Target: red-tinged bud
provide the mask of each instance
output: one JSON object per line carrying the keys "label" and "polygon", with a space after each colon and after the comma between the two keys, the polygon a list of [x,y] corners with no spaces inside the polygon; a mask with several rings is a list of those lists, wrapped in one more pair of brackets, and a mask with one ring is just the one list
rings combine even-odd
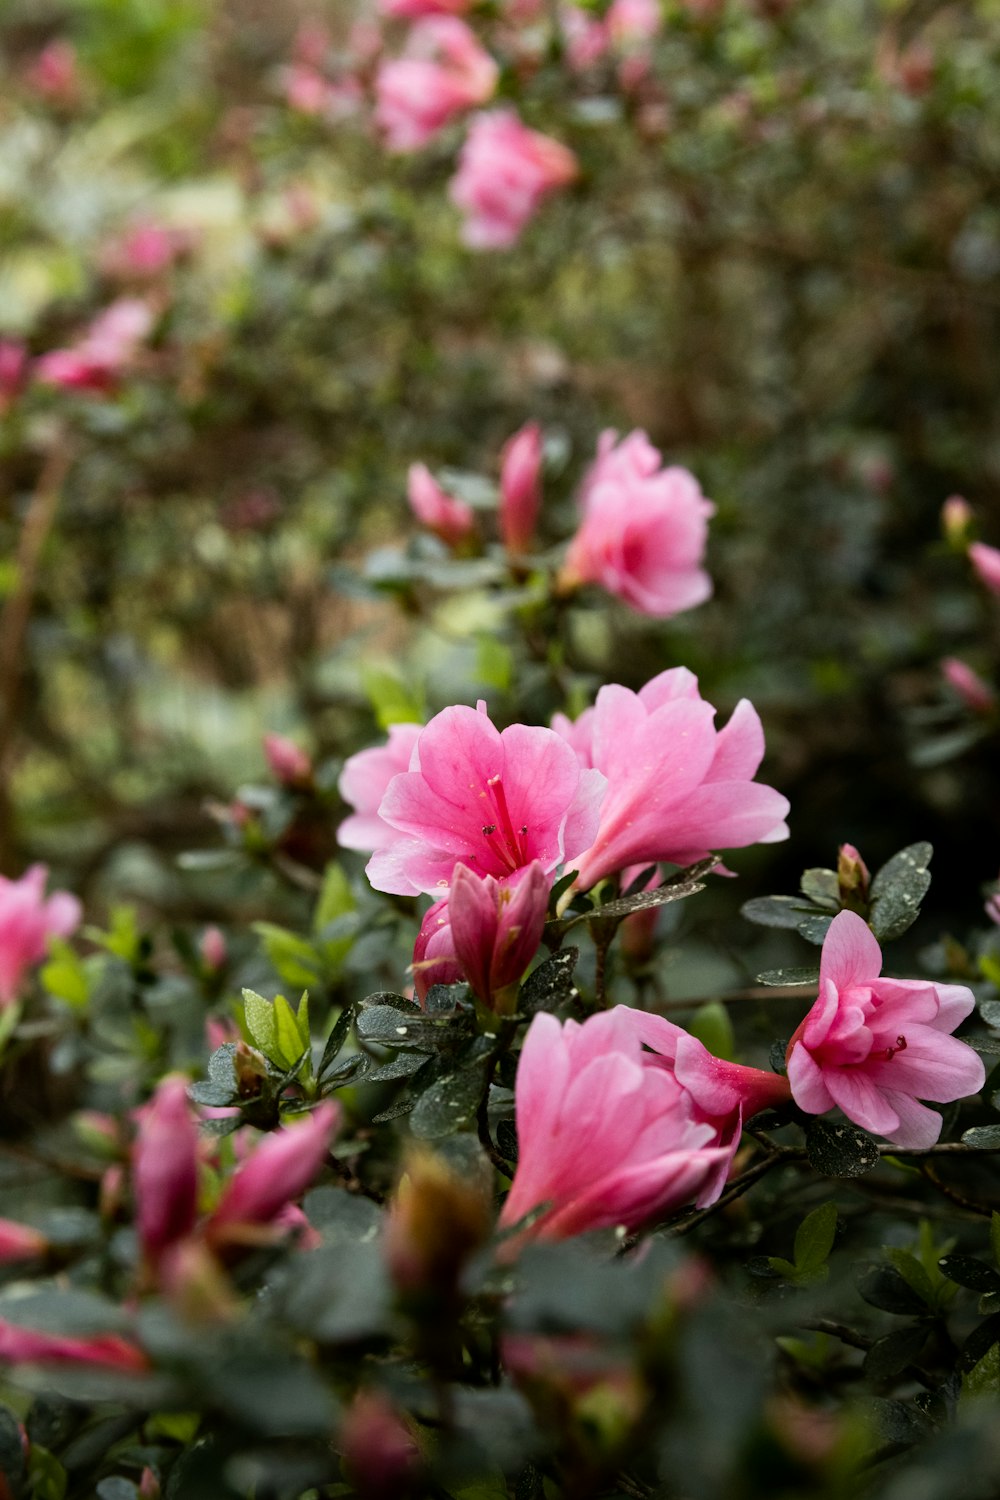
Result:
{"label": "red-tinged bud", "polygon": [[941,528],[944,539],[956,550],[964,551],[968,545],[973,517],[972,508],[963,496],[953,495],[946,499],[941,510]]}
{"label": "red-tinged bud", "polygon": [[502,455],[499,520],[501,535],[507,551],[516,557],[530,552],[534,542],[535,530],[542,497],[540,483],[543,455],[541,427],[533,421],[520,429],[506,444]]}
{"label": "red-tinged bud", "polygon": [[969,560],[982,583],[994,594],[1000,594],[1000,549],[974,541],[967,549]]}
{"label": "red-tinged bud", "polygon": [[867,901],[870,884],[870,876],[868,868],[858,851],[853,845],[846,843],[839,848],[837,873],[840,898],[843,905],[851,907]]}
{"label": "red-tinged bud", "polygon": [[214,974],[222,970],[226,964],[228,955],[226,939],[219,927],[213,925],[206,928],[201,937],[199,945],[199,953],[205,969]]}
{"label": "red-tinged bud", "polygon": [[28,374],[29,358],[27,348],[20,340],[0,339],[0,416],[9,408],[20,394],[26,383]]}
{"label": "red-tinged bud", "polygon": [[99,1111],[84,1110],[76,1112],[72,1119],[73,1128],[83,1144],[97,1155],[107,1158],[115,1158],[122,1154],[123,1144],[117,1120],[111,1115]]}
{"label": "red-tinged bud", "polygon": [[238,1041],[233,1056],[233,1064],[240,1098],[252,1098],[260,1093],[263,1079],[267,1077],[267,1062],[263,1055],[243,1041]]}
{"label": "red-tinged bud", "polygon": [[432,905],[426,913],[414,945],[412,969],[414,977],[414,992],[420,1004],[424,1004],[429,989],[438,984],[448,985],[461,982],[464,976],[462,969],[454,955],[452,934],[448,918],[448,898],[444,897]]}
{"label": "red-tinged bud", "polygon": [[230,1180],[206,1228],[209,1238],[216,1242],[239,1240],[241,1227],[271,1224],[285,1207],[301,1195],[319,1172],[340,1119],[340,1108],[332,1102],[318,1106],[302,1123],[279,1129],[263,1140]]}
{"label": "red-tinged bud", "polygon": [[1000,926],[1000,880],[998,880],[994,887],[989,890],[984,909],[986,914],[993,923]]}
{"label": "red-tinged bud", "polygon": [[269,733],[263,736],[263,746],[267,763],[272,774],[281,784],[291,788],[301,788],[310,784],[313,776],[313,767],[311,757],[289,738],[279,734]]}
{"label": "red-tinged bud", "polygon": [[124,1204],[126,1192],[126,1175],[124,1166],[117,1163],[107,1168],[101,1178],[98,1197],[98,1207],[101,1218],[106,1223],[111,1223],[119,1217]]}
{"label": "red-tinged bud", "polygon": [[137,1208],[137,1227],[141,1245],[150,1262],[156,1264],[168,1247],[187,1237],[193,1229],[197,1212],[198,1180],[198,1135],[187,1094],[187,1081],[179,1075],[170,1075],[160,1083],[151,1101],[141,1112],[133,1158],[133,1187]]}
{"label": "red-tinged bud", "polygon": [[160,1500],[161,1488],[159,1478],[148,1465],[143,1468],[138,1487],[138,1492],[141,1500]]}
{"label": "red-tinged bud", "polygon": [[420,1451],[411,1432],[395,1408],[383,1394],[373,1391],[359,1391],[344,1418],[338,1443],[347,1476],[363,1500],[400,1500],[409,1493],[422,1466]]}
{"label": "red-tinged bud", "polygon": [[184,1320],[194,1326],[226,1322],[235,1315],[238,1305],[223,1269],[207,1245],[197,1238],[190,1238],[176,1244],[166,1252],[158,1269],[160,1286]]}
{"label": "red-tinged bud", "polygon": [[408,500],[414,515],[427,529],[433,532],[449,547],[456,548],[466,542],[475,532],[475,517],[470,505],[446,494],[424,464],[413,464],[408,473]]}
{"label": "red-tinged bud", "polygon": [[539,947],[546,918],[550,884],[538,860],[499,882],[488,875],[481,878],[464,865],[457,865],[448,897],[448,913],[455,956],[478,1000],[500,1014],[514,1010],[516,1002],[516,987]]}
{"label": "red-tinged bud", "polygon": [[38,96],[61,107],[71,107],[77,103],[81,95],[81,81],[76,50],[66,38],[56,38],[48,44],[36,58],[25,74],[25,81]]}
{"label": "red-tinged bud", "polygon": [[942,660],[940,664],[942,675],[949,686],[969,709],[978,714],[989,715],[994,711],[997,701],[995,692],[972,668],[958,658],[950,657]]}
{"label": "red-tinged bud", "polygon": [[45,1254],[48,1248],[48,1242],[45,1236],[37,1230],[7,1219],[0,1219],[0,1263],[36,1258]]}
{"label": "red-tinged bud", "polygon": [[69,1337],[24,1328],[0,1319],[0,1360],[8,1363],[75,1364],[99,1365],[130,1371],[142,1371],[149,1367],[144,1353],[133,1343],[114,1334],[86,1337]]}
{"label": "red-tinged bud", "polygon": [[422,1147],[411,1152],[386,1219],[384,1249],[390,1272],[398,1288],[405,1294],[436,1293],[442,1296],[452,1296],[460,1270],[469,1257],[486,1242],[492,1227],[491,1197],[487,1185],[460,1175],[446,1160]]}

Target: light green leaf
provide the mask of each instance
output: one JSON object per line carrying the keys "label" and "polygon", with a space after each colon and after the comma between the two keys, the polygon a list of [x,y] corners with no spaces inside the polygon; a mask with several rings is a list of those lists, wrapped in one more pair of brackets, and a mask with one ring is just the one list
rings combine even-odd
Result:
{"label": "light green leaf", "polygon": [[244,988],[243,995],[247,1028],[254,1043],[265,1056],[271,1057],[275,1049],[277,1038],[277,1029],[274,1009],[268,1001],[252,990]]}
{"label": "light green leaf", "polygon": [[381,728],[387,730],[391,724],[409,722],[421,723],[423,717],[422,708],[415,693],[411,691],[392,674],[378,669],[370,668],[364,672],[363,680],[364,688]]}
{"label": "light green leaf", "polygon": [[312,943],[277,925],[262,921],[253,923],[253,929],[262,939],[267,956],[282,982],[290,988],[302,989],[316,984],[320,978],[323,966],[322,958]]}
{"label": "light green leaf", "polygon": [[40,971],[41,981],[48,993],[77,1010],[85,1009],[89,999],[90,988],[86,969],[83,961],[68,943],[59,939],[53,939],[50,944],[51,957]]}
{"label": "light green leaf", "polygon": [[794,1245],[794,1256],[796,1271],[801,1275],[813,1276],[826,1271],[826,1263],[833,1247],[837,1226],[837,1206],[831,1201],[818,1207],[807,1215],[797,1230]]}
{"label": "light green leaf", "polygon": [[283,1069],[290,1069],[310,1048],[310,1039],[308,1017],[308,992],[304,992],[296,1015],[283,995],[276,996],[273,1008],[273,1020],[275,1037],[273,1053],[265,1054]]}
{"label": "light green leaf", "polygon": [[712,1001],[704,1004],[697,1010],[688,1025],[688,1030],[715,1056],[731,1062],[735,1055],[735,1039],[729,1014],[725,1005],[718,1001]]}
{"label": "light green leaf", "polygon": [[318,934],[329,924],[338,918],[356,909],[356,901],[347,876],[339,864],[332,862],[326,867],[321,891],[313,917],[313,931]]}

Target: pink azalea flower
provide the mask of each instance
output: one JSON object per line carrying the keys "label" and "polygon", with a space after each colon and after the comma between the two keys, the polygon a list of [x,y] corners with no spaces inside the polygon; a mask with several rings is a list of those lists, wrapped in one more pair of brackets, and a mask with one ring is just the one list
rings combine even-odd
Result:
{"label": "pink azalea flower", "polygon": [[616,684],[601,688],[595,705],[573,723],[558,714],[552,728],[573,747],[582,765],[595,767],[607,777],[608,787],[594,844],[575,861],[581,890],[630,865],[666,862],[687,865],[715,850],[786,839],[788,800],[773,789],[752,781],[764,755],[764,738],[759,716],[747,700],[741,700],[721,732],[714,728],[715,709],[699,696],[697,678],[681,667],[660,674],[636,693]]}
{"label": "pink azalea flower", "polygon": [[361,1390],[355,1396],[345,1415],[340,1431],[338,1445],[351,1483],[365,1500],[395,1500],[409,1493],[412,1482],[421,1465],[420,1451],[408,1427],[385,1395],[371,1390]]}
{"label": "pink azalea flower", "polygon": [[594,66],[607,52],[611,42],[607,27],[603,19],[575,4],[564,4],[560,10],[560,22],[564,37],[567,60],[571,69],[580,73]]}
{"label": "pink azalea flower", "polygon": [[340,1108],[335,1102],[319,1105],[301,1124],[280,1129],[268,1135],[237,1170],[227,1185],[217,1207],[206,1225],[207,1236],[216,1242],[240,1238],[240,1230],[250,1225],[266,1225],[275,1221],[287,1205],[302,1194],[319,1172],[340,1119]]}
{"label": "pink azalea flower", "polygon": [[450,547],[457,547],[475,532],[475,517],[472,508],[464,502],[447,495],[424,464],[412,464],[408,472],[408,498],[411,509],[418,520]]}
{"label": "pink azalea flower", "polygon": [[45,957],[50,937],[69,937],[79,924],[83,910],[76,897],[66,892],[56,892],[46,900],[44,894],[48,871],[44,865],[33,865],[17,882],[0,876],[0,1007],[13,1003],[27,970]]}
{"label": "pink azalea flower", "polygon": [[172,1246],[189,1235],[195,1225],[198,1191],[198,1133],[187,1095],[187,1081],[179,1075],[170,1075],[160,1082],[151,1100],[140,1113],[136,1140],[133,1152],[133,1189],[136,1202],[139,1240],[148,1259],[154,1263]]}
{"label": "pink azalea flower", "polygon": [[400,153],[419,149],[457,115],[488,100],[496,88],[499,71],[493,58],[482,48],[471,29],[455,16],[442,16],[418,22],[409,34],[406,56],[381,62],[375,77],[376,103],[375,119],[385,135],[389,148]]}
{"label": "pink azalea flower", "polygon": [[101,259],[103,268],[108,274],[123,278],[149,279],[158,277],[170,268],[189,245],[190,239],[187,234],[152,220],[146,220],[134,224],[119,237],[111,240],[102,248]]}
{"label": "pink azalea flower", "polygon": [[996,695],[992,688],[970,667],[958,658],[948,657],[941,661],[940,666],[942,675],[947,683],[969,709],[977,713],[990,714],[996,706]]}
{"label": "pink azalea flower", "polygon": [[503,108],[479,114],[471,124],[450,189],[451,199],[465,216],[461,238],[473,249],[510,248],[547,194],[567,185],[579,174],[575,155],[559,142],[525,127],[512,109]]}
{"label": "pink azalea flower", "polygon": [[616,444],[616,433],[607,430],[600,438],[597,458],[585,477],[580,497],[582,522],[570,545],[560,580],[569,589],[585,582],[595,582],[642,613],[657,617],[667,617],[700,604],[712,594],[711,580],[701,566],[707,539],[707,522],[715,510],[692,474],[680,467],[663,468],[660,454],[638,430]]}
{"label": "pink azalea flower", "polygon": [[144,1371],[148,1366],[148,1359],[135,1345],[116,1335],[104,1335],[85,1337],[71,1337],[27,1329],[0,1319],[0,1361],[11,1363],[94,1364],[135,1372]]}
{"label": "pink azalea flower", "polygon": [[29,365],[29,358],[26,346],[20,340],[0,339],[0,417],[6,412],[20,394],[26,383]]}
{"label": "pink azalea flower", "polygon": [[[217,973],[225,966],[228,956],[228,950],[225,936],[219,927],[213,925],[206,928],[202,934],[199,944],[199,955],[206,969],[212,973]],[[222,1041],[235,1038],[223,1037]]]}
{"label": "pink azalea flower", "polygon": [[383,14],[396,18],[417,19],[434,16],[466,14],[474,0],[378,0],[379,6]]}
{"label": "pink azalea flower", "polygon": [[48,1241],[40,1231],[14,1221],[0,1218],[0,1263],[7,1263],[27,1259],[37,1258],[45,1253],[48,1247]]}
{"label": "pink azalea flower", "polygon": [[[422,1001],[431,983],[453,983],[464,978],[482,1004],[499,1012],[512,1010],[518,983],[538,949],[546,919],[550,882],[537,861],[499,882],[489,875],[480,877],[465,865],[457,865],[448,896],[435,904],[426,915],[414,952],[415,972],[419,953],[422,963],[438,960],[414,985]],[[439,977],[447,969],[449,978]]]}
{"label": "pink azalea flower", "polygon": [[502,539],[507,551],[516,556],[528,553],[532,546],[542,496],[540,481],[543,457],[541,428],[536,421],[523,426],[504,446],[501,463],[499,522]]}
{"label": "pink azalea flower", "polygon": [[288,737],[274,733],[268,733],[263,736],[263,747],[269,769],[277,781],[288,787],[301,786],[310,782],[313,774],[313,766],[310,756]]}
{"label": "pink azalea flower", "polygon": [[146,302],[136,298],[120,298],[109,306],[92,323],[78,344],[43,355],[35,363],[36,378],[47,384],[99,393],[111,390],[136,357],[139,347],[152,330],[155,321],[152,309]]}
{"label": "pink azalea flower", "polygon": [[465,706],[449,707],[434,717],[419,736],[408,770],[392,779],[378,809],[379,818],[397,832],[393,841],[377,849],[366,869],[374,888],[396,894],[438,893],[450,884],[457,864],[468,865],[476,874],[501,880],[538,860],[546,876],[587,848],[593,839],[606,780],[598,770],[582,769],[567,745],[553,731],[516,724],[498,732],[481,704],[477,711]]}
{"label": "pink azalea flower", "polygon": [[974,542],[968,546],[968,555],[979,578],[991,592],[1000,594],[1000,550],[982,543]]}
{"label": "pink azalea flower", "polygon": [[662,25],[662,12],[659,0],[613,0],[604,18],[611,39],[616,46],[627,48],[651,41]]}
{"label": "pink azalea flower", "polygon": [[72,106],[78,101],[81,91],[81,80],[76,49],[67,38],[56,38],[44,47],[26,72],[25,79],[28,85],[36,94],[52,103],[63,106]]}
{"label": "pink azalea flower", "polygon": [[387,743],[358,752],[347,759],[338,783],[339,794],[355,811],[338,826],[337,838],[342,847],[370,852],[396,840],[397,832],[381,819],[378,810],[390,782],[397,774],[409,770],[413,751],[423,727],[418,724],[404,723],[389,726]]}
{"label": "pink azalea flower", "polygon": [[857,914],[843,910],[832,922],[822,948],[818,1000],[793,1035],[787,1053],[788,1078],[796,1104],[808,1113],[822,1113],[837,1106],[855,1123],[901,1147],[924,1148],[938,1141],[942,1123],[941,1115],[917,1101],[951,1102],[976,1093],[983,1085],[986,1071],[976,1051],[950,1034],[974,1009],[975,1001],[967,987],[881,977],[882,950],[864,921]]}
{"label": "pink azalea flower", "polygon": [[560,1239],[592,1229],[622,1225],[633,1228],[696,1199],[713,1202],[732,1156],[733,1141],[720,1141],[715,1125],[694,1115],[691,1095],[662,1061],[644,1049],[632,1013],[622,1006],[577,1023],[540,1013],[531,1022],[519,1060],[515,1091],[519,1157],[514,1180],[499,1220],[500,1227],[512,1227],[533,1210],[548,1205],[544,1213],[519,1238]]}

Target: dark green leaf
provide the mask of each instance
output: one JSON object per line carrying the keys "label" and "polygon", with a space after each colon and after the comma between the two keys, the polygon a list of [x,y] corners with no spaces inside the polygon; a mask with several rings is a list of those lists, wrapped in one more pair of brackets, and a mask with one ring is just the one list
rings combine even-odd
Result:
{"label": "dark green leaf", "polygon": [[815,967],[790,967],[786,968],[765,971],[757,976],[757,982],[765,986],[774,987],[809,985],[817,985],[819,980],[819,970]]}
{"label": "dark green leaf", "polygon": [[424,1009],[427,1014],[435,1016],[446,1015],[453,1015],[465,1005],[467,1006],[469,993],[467,985],[461,983],[452,985],[434,985],[429,988],[424,1003]]}
{"label": "dark green leaf", "polygon": [[993,999],[980,999],[978,1003],[978,1012],[985,1023],[991,1027],[1000,1028],[1000,1001]]}
{"label": "dark green leaf", "polygon": [[429,1021],[417,1007],[413,1014],[385,1005],[374,1005],[360,1010],[355,1019],[356,1030],[359,1041],[369,1044],[374,1043],[397,1048],[431,1052],[436,1050],[441,1033],[441,1028]]}
{"label": "dark green leaf", "polygon": [[814,1169],[827,1176],[851,1178],[864,1175],[878,1165],[880,1157],[877,1145],[869,1134],[847,1121],[833,1121],[820,1117],[810,1122],[806,1132],[806,1148],[809,1160]]}
{"label": "dark green leaf", "polygon": [[99,1500],[137,1500],[139,1493],[136,1485],[130,1480],[117,1476],[110,1476],[97,1484],[95,1493]]}
{"label": "dark green leaf", "polygon": [[880,1382],[893,1378],[919,1357],[927,1338],[928,1330],[926,1325],[917,1323],[894,1330],[875,1341],[866,1353],[863,1363],[864,1372],[873,1381]]}
{"label": "dark green leaf", "polygon": [[835,871],[823,868],[810,868],[803,873],[800,884],[803,894],[816,905],[828,907],[832,914],[836,914],[840,907],[839,879]]}
{"label": "dark green leaf", "polygon": [[554,1011],[570,1001],[577,994],[573,979],[573,974],[579,955],[579,949],[572,947],[557,953],[541,964],[530,974],[521,987],[518,1001],[520,1013],[530,1016],[540,1011]]}
{"label": "dark green leaf", "polygon": [[776,895],[757,898],[745,902],[740,909],[743,916],[755,924],[770,927],[797,930],[804,916],[813,914],[811,905],[799,897]]}
{"label": "dark green leaf", "polygon": [[963,1287],[979,1292],[993,1292],[1000,1291],[1000,1274],[985,1262],[970,1256],[959,1254],[950,1254],[942,1257],[938,1262],[939,1268],[948,1279]]}
{"label": "dark green leaf", "polygon": [[382,1083],[412,1076],[427,1063],[427,1053],[414,1052],[401,1052],[387,1063],[366,1070],[364,1078],[358,1082],[369,1083]]}
{"label": "dark green leaf", "polygon": [[885,1311],[900,1315],[924,1315],[927,1311],[927,1303],[907,1283],[897,1269],[887,1265],[878,1265],[867,1268],[858,1279],[858,1290],[862,1298],[871,1305]]}
{"label": "dark green leaf", "polygon": [[1000,1125],[985,1125],[971,1128],[965,1131],[961,1138],[963,1144],[978,1150],[1000,1150]]}
{"label": "dark green leaf", "polygon": [[786,1057],[789,1043],[786,1038],[772,1043],[769,1054],[769,1065],[773,1071],[783,1076],[786,1074]]}
{"label": "dark green leaf", "polygon": [[440,1139],[466,1127],[474,1120],[483,1091],[485,1072],[482,1062],[445,1075],[434,1082],[420,1097],[411,1115],[411,1127],[413,1134],[423,1139],[432,1140]]}
{"label": "dark green leaf", "polygon": [[821,946],[824,941],[833,917],[829,915],[823,914],[803,918],[798,927],[799,934],[807,941],[817,946]]}
{"label": "dark green leaf", "polygon": [[1000,1339],[1000,1314],[994,1314],[978,1325],[968,1337],[962,1347],[959,1363],[961,1369],[966,1372],[974,1368],[979,1362]]}
{"label": "dark green leaf", "polygon": [[833,1247],[837,1228],[837,1210],[834,1202],[828,1202],[811,1211],[801,1223],[796,1233],[794,1244],[794,1263],[796,1271],[811,1273],[824,1266]]}
{"label": "dark green leaf", "polygon": [[878,941],[891,940],[901,935],[912,925],[919,913],[920,904],[930,885],[929,864],[934,850],[929,843],[919,842],[899,851],[877,873],[872,881],[870,926]]}
{"label": "dark green leaf", "polygon": [[338,1017],[331,1031],[324,1048],[318,1071],[318,1079],[322,1080],[326,1072],[330,1068],[345,1044],[353,1017],[353,1007],[345,1006]]}
{"label": "dark green leaf", "polygon": [[876,1399],[867,1404],[876,1433],[882,1442],[898,1446],[911,1446],[925,1436],[928,1426],[927,1420],[922,1413],[913,1407],[899,1401]]}
{"label": "dark green leaf", "polygon": [[518,1155],[518,1142],[515,1122],[511,1120],[501,1120],[496,1126],[496,1143],[499,1153],[505,1160],[513,1165],[517,1165]]}

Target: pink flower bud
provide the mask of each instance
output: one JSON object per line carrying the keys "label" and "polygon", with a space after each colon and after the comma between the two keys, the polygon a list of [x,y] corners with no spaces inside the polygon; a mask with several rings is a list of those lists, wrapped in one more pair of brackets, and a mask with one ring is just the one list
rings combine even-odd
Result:
{"label": "pink flower bud", "polygon": [[428,991],[436,984],[448,985],[462,982],[463,971],[455,956],[451,929],[448,918],[448,898],[444,897],[430,907],[424,918],[414,946],[412,968],[414,976],[414,993],[420,1004],[425,1002]]}
{"label": "pink flower bud", "polygon": [[220,928],[213,925],[205,929],[201,937],[199,945],[200,957],[206,969],[213,973],[220,971],[226,965],[228,954],[226,939]]}
{"label": "pink flower bud", "polygon": [[384,15],[398,18],[417,19],[440,15],[460,15],[466,13],[471,7],[473,0],[378,0],[379,7]]}
{"label": "pink flower bud", "polygon": [[108,275],[123,279],[148,280],[155,279],[167,271],[189,246],[191,238],[182,231],[147,219],[133,225],[118,237],[109,241],[101,251],[102,267]]}
{"label": "pink flower bud", "polygon": [[984,909],[989,919],[1000,927],[1000,881],[999,879],[994,888],[992,888],[988,896]]}
{"label": "pink flower bud", "polygon": [[159,1479],[152,1468],[147,1465],[143,1468],[140,1478],[138,1489],[140,1500],[160,1500],[161,1488]]}
{"label": "pink flower bud", "polygon": [[45,47],[27,71],[25,81],[36,94],[54,104],[65,107],[72,106],[78,101],[81,90],[81,82],[76,51],[71,42],[64,38],[56,38]]}
{"label": "pink flower bud", "polygon": [[151,1100],[140,1113],[137,1136],[133,1154],[133,1187],[137,1208],[137,1224],[140,1242],[147,1257],[154,1264],[168,1247],[190,1234],[196,1219],[198,1188],[198,1135],[187,1093],[187,1081],[179,1075],[170,1075],[162,1080]]}
{"label": "pink flower bud", "polygon": [[362,1500],[394,1500],[407,1494],[421,1464],[420,1452],[411,1432],[388,1399],[377,1391],[359,1391],[347,1412],[341,1427],[338,1445],[343,1456],[346,1473]]}
{"label": "pink flower bud", "polygon": [[867,900],[870,883],[870,873],[866,864],[857,850],[852,844],[846,843],[839,848],[837,874],[841,901],[847,904],[855,896],[863,902]]}
{"label": "pink flower bud", "polygon": [[445,1301],[452,1296],[462,1266],[489,1236],[492,1221],[491,1194],[487,1184],[458,1173],[446,1160],[425,1148],[412,1148],[385,1221],[384,1252],[393,1281],[404,1295],[432,1292]]}
{"label": "pink flower bud", "polygon": [[972,508],[964,498],[958,495],[951,495],[943,504],[941,514],[941,527],[944,538],[953,546],[964,551],[969,543],[969,532],[974,516]]}
{"label": "pink flower bud", "polygon": [[507,443],[502,454],[499,519],[501,535],[507,551],[516,556],[526,554],[531,550],[541,501],[540,479],[543,457],[541,427],[533,421],[520,429]]}
{"label": "pink flower bud", "polygon": [[20,394],[26,383],[28,374],[29,359],[26,346],[20,340],[0,339],[0,417],[7,411]]}
{"label": "pink flower bud", "polygon": [[991,592],[1000,594],[1000,550],[982,543],[976,542],[968,546],[968,556],[978,576]]}
{"label": "pink flower bud", "polygon": [[44,1254],[48,1247],[48,1241],[39,1231],[7,1219],[0,1219],[0,1263],[36,1258]]}
{"label": "pink flower bud", "polygon": [[942,660],[940,667],[944,679],[968,708],[977,713],[990,715],[996,706],[996,695],[992,688],[969,666],[958,658],[950,657]]}
{"label": "pink flower bud", "polygon": [[525,127],[512,109],[502,108],[479,114],[472,122],[459,159],[459,168],[450,185],[450,197],[465,217],[461,236],[467,246],[476,249],[498,249],[512,246],[545,197],[573,181],[579,172],[575,155],[560,142]]}
{"label": "pink flower bud", "polygon": [[475,532],[475,519],[473,509],[467,504],[446,494],[425,465],[417,463],[411,466],[408,475],[408,500],[416,518],[450,547],[458,547]]}
{"label": "pink flower bud", "polygon": [[44,865],[34,865],[16,882],[0,875],[0,1008],[14,1001],[28,970],[44,958],[50,937],[68,937],[78,926],[82,913],[79,901],[68,893],[56,892],[46,900],[44,893],[48,871]]}
{"label": "pink flower bud", "polygon": [[0,1361],[16,1364],[22,1363],[99,1365],[136,1372],[148,1369],[148,1360],[141,1350],[129,1341],[116,1335],[104,1335],[88,1337],[69,1337],[27,1329],[0,1319]]}
{"label": "pink flower bud", "polygon": [[300,787],[310,782],[313,775],[313,765],[310,757],[288,737],[269,732],[263,736],[264,752],[270,771],[279,782],[288,787]]}
{"label": "pink flower bud", "polygon": [[550,883],[537,860],[500,882],[487,875],[481,878],[464,865],[457,865],[448,897],[448,913],[455,956],[475,995],[485,1006],[499,1010],[514,1010],[515,988],[538,949],[546,920]]}
{"label": "pink flower bud", "polygon": [[132,365],[142,344],[152,331],[155,320],[152,306],[137,298],[120,298],[103,311],[91,324],[77,344],[42,355],[35,363],[35,375],[42,383],[99,394],[113,390],[121,377]]}
{"label": "pink flower bud", "polygon": [[238,1239],[240,1226],[269,1224],[310,1185],[322,1165],[340,1119],[340,1108],[334,1103],[325,1103],[316,1108],[302,1123],[279,1129],[265,1138],[230,1180],[207,1227],[209,1238],[216,1240]]}

